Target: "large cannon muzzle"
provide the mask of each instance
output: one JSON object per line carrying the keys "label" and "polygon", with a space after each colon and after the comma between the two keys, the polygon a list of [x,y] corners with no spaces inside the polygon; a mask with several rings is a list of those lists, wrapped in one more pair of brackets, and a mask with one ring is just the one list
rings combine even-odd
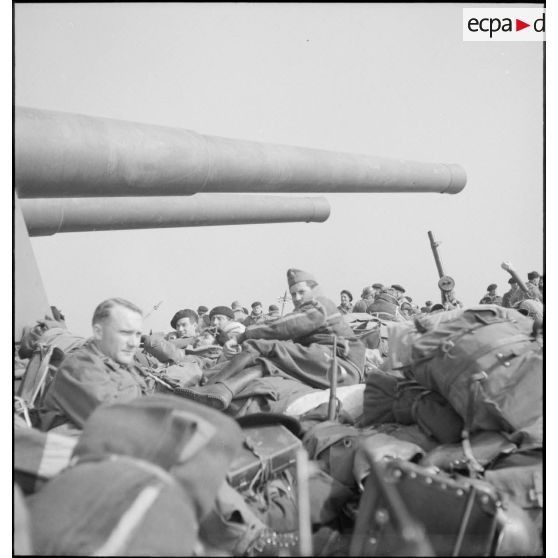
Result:
{"label": "large cannon muzzle", "polygon": [[399,192],[423,192],[456,193],[465,188],[466,174],[460,165],[416,162],[298,147],[268,144],[199,134],[189,130],[22,107],[16,109],[15,132],[15,170],[17,191],[20,198],[41,197],[174,196],[198,193],[232,192],[261,193],[306,192],[334,193]]}
{"label": "large cannon muzzle", "polygon": [[228,225],[300,222],[324,222],[330,215],[330,205],[324,197],[300,197],[257,195],[209,194],[197,194],[192,196],[93,198],[48,198],[19,200],[30,236],[43,236],[66,232],[97,231]]}

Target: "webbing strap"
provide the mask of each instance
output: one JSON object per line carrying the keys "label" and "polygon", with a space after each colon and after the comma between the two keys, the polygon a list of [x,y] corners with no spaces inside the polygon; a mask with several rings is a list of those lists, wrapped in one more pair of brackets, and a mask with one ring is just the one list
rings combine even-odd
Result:
{"label": "webbing strap", "polygon": [[466,460],[469,471],[471,477],[480,476],[484,469],[480,463],[475,458],[470,441],[470,431],[472,426],[474,411],[474,403],[478,395],[479,387],[479,382],[486,378],[486,374],[483,371],[472,376],[469,386],[469,392],[466,416],[465,424],[462,433],[462,447]]}
{"label": "webbing strap", "polygon": [[162,485],[158,483],[157,485],[151,485],[143,488],[129,508],[124,513],[107,539],[92,555],[95,556],[113,556],[122,554],[123,549],[130,539],[155,501],[159,496],[162,490]]}

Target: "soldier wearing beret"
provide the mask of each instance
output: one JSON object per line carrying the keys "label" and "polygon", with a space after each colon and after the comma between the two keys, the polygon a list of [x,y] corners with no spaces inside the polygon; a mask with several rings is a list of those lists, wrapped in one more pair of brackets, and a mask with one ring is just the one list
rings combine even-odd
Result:
{"label": "soldier wearing beret", "polygon": [[144,350],[162,363],[168,363],[172,362],[176,363],[188,361],[197,362],[193,357],[186,357],[183,349],[194,346],[196,343],[199,332],[199,316],[193,309],[182,309],[175,313],[170,322],[170,324],[174,331],[169,334],[164,338],[160,335],[156,334],[150,335],[142,335],[142,341]]}
{"label": "soldier wearing beret", "polygon": [[406,291],[402,286],[398,284],[393,284],[395,285],[391,285],[390,289],[389,289],[396,298],[398,302],[401,302],[403,299]]}
{"label": "soldier wearing beret", "polygon": [[248,327],[252,325],[265,322],[266,318],[263,312],[263,306],[261,302],[257,301],[254,301],[251,306],[252,309],[250,314],[244,322],[245,327]]}
{"label": "soldier wearing beret", "polygon": [[479,304],[491,304],[502,305],[503,300],[496,292],[498,288],[496,284],[492,283],[487,288],[487,292],[480,301]]}
{"label": "soldier wearing beret", "polygon": [[353,307],[352,303],[353,297],[349,290],[344,289],[340,293],[340,299],[341,303],[338,307],[339,311],[343,314],[347,314],[353,312]]}
{"label": "soldier wearing beret", "polygon": [[[362,382],[364,377],[365,347],[356,337],[332,301],[316,292],[317,282],[311,274],[298,269],[289,269],[287,273],[288,285],[295,308],[294,312],[276,320],[248,327],[244,333],[238,336],[237,341],[242,347],[242,351],[232,358],[230,362],[203,387],[193,388],[184,388],[181,392],[184,396],[222,410],[229,406],[233,398],[252,382],[265,375],[276,375],[298,380],[312,387],[325,389],[329,387],[328,372],[331,366],[334,337],[337,337],[337,352],[339,368],[338,384],[342,386]],[[234,340],[226,344],[233,345]]]}

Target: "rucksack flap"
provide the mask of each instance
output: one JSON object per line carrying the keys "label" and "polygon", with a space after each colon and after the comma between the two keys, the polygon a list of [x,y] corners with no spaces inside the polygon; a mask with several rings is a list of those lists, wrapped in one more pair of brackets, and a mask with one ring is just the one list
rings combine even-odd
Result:
{"label": "rucksack flap", "polygon": [[[497,307],[487,307],[487,313],[476,310],[467,311],[450,322],[442,322],[436,330],[424,333],[413,345],[414,364],[412,370],[414,376],[422,385],[439,393],[448,400],[465,422],[470,432],[482,430],[524,431],[533,442],[542,439],[541,421],[542,411],[542,358],[540,345],[530,337],[532,322],[528,318],[526,324],[517,314],[505,317]],[[472,401],[471,424],[467,423],[471,396]]]}

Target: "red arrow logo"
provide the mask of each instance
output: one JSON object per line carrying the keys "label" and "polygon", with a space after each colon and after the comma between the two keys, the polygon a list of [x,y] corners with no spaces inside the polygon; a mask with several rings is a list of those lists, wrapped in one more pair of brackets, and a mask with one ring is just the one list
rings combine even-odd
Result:
{"label": "red arrow logo", "polygon": [[525,22],[521,20],[516,18],[516,31],[519,31],[528,27],[530,27],[530,24],[526,23]]}

